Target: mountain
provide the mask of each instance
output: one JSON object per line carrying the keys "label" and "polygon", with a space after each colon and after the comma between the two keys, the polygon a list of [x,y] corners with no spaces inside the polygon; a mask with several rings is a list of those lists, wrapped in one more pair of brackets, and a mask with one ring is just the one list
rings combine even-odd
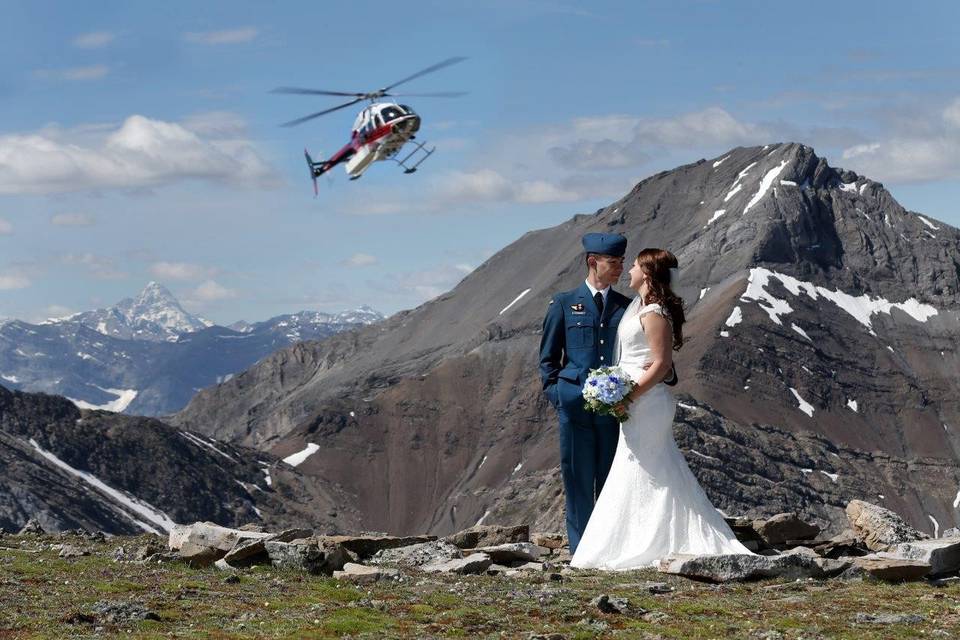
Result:
{"label": "mountain", "polygon": [[324,487],[298,473],[295,468],[254,450],[220,442],[166,425],[158,420],[97,411],[80,410],[64,397],[10,391],[0,386],[0,530],[17,531],[33,517],[49,532],[80,528],[117,534],[169,531],[173,524],[208,520],[232,527],[254,522],[276,528],[314,525],[324,530],[354,530],[353,515],[349,509],[339,508],[335,514],[333,504],[348,504],[351,498],[333,487]]}
{"label": "mountain", "polygon": [[0,324],[0,384],[19,390],[44,392],[66,396],[81,407],[144,415],[165,415],[181,409],[199,389],[222,382],[276,350],[301,340],[325,338],[338,332],[381,320],[383,316],[367,307],[334,315],[307,311],[280,316],[246,326],[244,332],[202,323],[196,317],[185,313],[172,295],[161,286],[151,282],[135,300],[126,300],[115,306],[37,325],[15,320]]}
{"label": "mountain", "polygon": [[903,209],[879,182],[832,166],[801,143],[745,148],[653,175],[607,207],[548,229],[529,232],[481,265],[450,292],[379,324],[281,350],[224,384],[201,391],[171,420],[179,426],[283,456],[312,443],[318,448],[298,469],[354,493],[366,528],[396,532],[448,532],[481,522],[530,522],[538,528],[563,529],[555,413],[540,394],[537,351],[543,317],[553,293],[576,287],[585,277],[579,238],[591,230],[625,233],[629,256],[648,246],[672,248],[681,263],[679,291],[687,302],[686,346],[675,355],[681,378],[675,434],[692,468],[716,506],[727,513],[759,516],[793,510],[833,531],[846,526],[843,506],[856,497],[883,504],[932,534],[958,524],[960,496],[960,274],[958,229]]}
{"label": "mountain", "polygon": [[212,322],[186,312],[172,294],[161,284],[151,281],[135,299],[127,298],[112,307],[75,314],[66,318],[51,320],[47,323],[56,324],[71,323],[85,326],[97,332],[114,338],[153,341],[176,341],[181,334],[190,333],[212,326]]}

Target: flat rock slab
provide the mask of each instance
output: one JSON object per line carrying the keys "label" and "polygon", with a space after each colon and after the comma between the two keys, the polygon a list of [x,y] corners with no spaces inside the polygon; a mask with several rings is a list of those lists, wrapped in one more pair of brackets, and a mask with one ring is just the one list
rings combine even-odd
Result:
{"label": "flat rock slab", "polygon": [[883,557],[891,557],[909,560],[918,560],[930,565],[930,575],[937,576],[952,573],[960,569],[960,537],[950,539],[937,539],[921,540],[900,543],[890,548],[889,552],[883,552],[876,554]]}
{"label": "flat rock slab", "polygon": [[877,614],[859,613],[855,615],[855,622],[862,624],[917,624],[925,621],[926,617],[916,614],[897,614],[881,613]]}
{"label": "flat rock slab", "polygon": [[517,543],[509,543],[493,546],[479,547],[472,550],[475,553],[484,553],[488,555],[494,563],[505,564],[521,561],[528,562],[537,560],[541,554],[540,547],[530,542],[521,542]]}
{"label": "flat rock slab", "polygon": [[324,539],[337,543],[354,553],[361,559],[366,559],[372,557],[379,551],[404,547],[436,541],[437,536],[408,536],[404,537],[386,536],[375,536],[371,535],[355,536],[339,535],[341,536],[324,536]]}
{"label": "flat rock slab", "polygon": [[265,532],[247,531],[224,527],[208,522],[199,522],[189,525],[177,525],[170,531],[168,539],[168,549],[173,550],[180,550],[189,543],[193,548],[206,547],[217,549],[225,553],[231,550],[236,544],[238,540],[268,538],[272,535]]}
{"label": "flat rock slab", "polygon": [[871,555],[851,558],[852,568],[856,569],[878,579],[888,581],[905,581],[918,580],[929,574],[931,568],[930,564],[916,560],[908,560]]}
{"label": "flat rock slab", "polygon": [[846,506],[846,514],[856,536],[870,549],[874,551],[887,551],[890,546],[905,542],[910,542],[930,537],[915,529],[902,520],[900,516],[885,508],[860,500],[853,500]]}
{"label": "flat rock slab", "polygon": [[463,558],[455,559],[440,563],[425,565],[420,568],[427,573],[452,573],[464,575],[467,574],[479,574],[484,572],[491,566],[492,562],[491,558],[487,555],[483,553],[475,553]]}
{"label": "flat rock slab", "polygon": [[659,572],[683,576],[696,580],[711,582],[747,581],[775,577],[796,579],[810,577],[817,578],[824,577],[825,569],[820,563],[820,559],[801,554],[791,554],[772,556],[766,556],[742,554],[727,554],[723,555],[678,555],[667,557],[659,562]]}
{"label": "flat rock slab", "polygon": [[324,542],[306,541],[299,543],[290,543],[275,541],[265,541],[264,544],[272,564],[277,568],[297,570],[313,574],[332,575],[333,571],[342,570],[345,564],[351,560],[349,552],[338,544]]}
{"label": "flat rock slab", "polygon": [[462,551],[454,545],[443,540],[434,540],[434,541],[417,544],[379,551],[368,561],[372,564],[385,565],[396,565],[408,567],[417,567],[432,564],[436,564],[463,557]]}
{"label": "flat rock slab", "polygon": [[795,513],[779,513],[765,520],[754,520],[752,526],[760,538],[769,545],[779,545],[790,541],[813,540],[819,533],[821,529],[817,526],[803,521]]}
{"label": "flat rock slab", "polygon": [[395,569],[382,567],[373,567],[349,562],[344,564],[343,569],[335,571],[332,574],[335,579],[353,582],[359,584],[368,584],[387,579],[393,579],[400,575],[399,571]]}
{"label": "flat rock slab", "polygon": [[484,546],[493,546],[508,543],[529,542],[529,527],[525,525],[511,526],[489,525],[478,525],[445,537],[444,540],[462,549],[472,549]]}

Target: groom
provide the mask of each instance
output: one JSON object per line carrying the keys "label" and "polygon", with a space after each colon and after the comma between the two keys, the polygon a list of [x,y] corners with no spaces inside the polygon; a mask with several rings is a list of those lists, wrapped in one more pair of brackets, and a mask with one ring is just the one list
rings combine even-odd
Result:
{"label": "groom", "polygon": [[[588,271],[586,280],[576,289],[556,295],[550,302],[544,323],[540,347],[540,373],[545,394],[559,415],[561,469],[566,499],[566,524],[571,555],[575,552],[612,463],[619,438],[619,424],[615,418],[597,415],[584,409],[582,389],[590,370],[614,363],[613,348],[620,320],[631,299],[611,289],[622,274],[627,241],[621,234],[588,233],[582,239]],[[676,382],[675,375],[668,384]]]}

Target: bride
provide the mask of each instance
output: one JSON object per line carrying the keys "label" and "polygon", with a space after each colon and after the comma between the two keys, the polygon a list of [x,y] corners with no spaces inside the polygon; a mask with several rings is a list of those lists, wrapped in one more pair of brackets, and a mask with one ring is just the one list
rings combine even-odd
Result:
{"label": "bride", "polygon": [[572,567],[626,570],[655,565],[660,559],[672,554],[749,554],[711,503],[687,465],[672,436],[672,424],[676,406],[675,398],[660,381],[671,369],[673,350],[682,347],[683,302],[670,288],[672,276],[676,274],[677,258],[663,249],[643,249],[629,271],[630,287],[639,293],[624,313],[618,329],[619,366],[628,372],[637,385],[627,398],[629,417],[621,426],[618,445],[611,469],[571,563]]}

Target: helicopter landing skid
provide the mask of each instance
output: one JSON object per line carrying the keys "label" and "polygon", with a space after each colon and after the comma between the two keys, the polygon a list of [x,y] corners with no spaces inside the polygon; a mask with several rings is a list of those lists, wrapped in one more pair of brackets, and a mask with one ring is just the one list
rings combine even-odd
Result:
{"label": "helicopter landing skid", "polygon": [[[404,174],[411,174],[415,172],[419,166],[423,162],[435,151],[435,147],[428,149],[422,142],[412,142],[415,148],[401,160],[394,159],[404,170]],[[407,165],[410,160],[416,160],[412,165]]]}

